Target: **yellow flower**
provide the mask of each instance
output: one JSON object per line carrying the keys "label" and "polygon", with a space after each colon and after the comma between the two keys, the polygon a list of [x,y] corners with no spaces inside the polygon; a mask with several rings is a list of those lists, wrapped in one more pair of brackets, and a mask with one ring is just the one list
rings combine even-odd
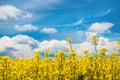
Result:
{"label": "yellow flower", "polygon": [[101,51],[104,51],[104,53],[107,49],[103,47],[102,46]]}
{"label": "yellow flower", "polygon": [[38,58],[39,57],[40,57],[39,53],[42,51],[39,49],[34,52],[34,56]]}
{"label": "yellow flower", "polygon": [[48,52],[49,51],[52,49],[48,48]]}
{"label": "yellow flower", "polygon": [[118,52],[112,52],[109,57],[111,58],[109,59],[114,59],[116,57],[117,53]]}
{"label": "yellow flower", "polygon": [[98,39],[98,38],[97,34],[93,34],[92,37],[92,44],[93,44],[97,45]]}
{"label": "yellow flower", "polygon": [[116,45],[119,45],[120,47],[120,41],[116,41]]}
{"label": "yellow flower", "polygon": [[34,52],[39,53],[42,51],[39,49],[38,49]]}
{"label": "yellow flower", "polygon": [[116,46],[115,46],[118,51],[120,51],[120,41],[116,41]]}
{"label": "yellow flower", "polygon": [[66,47],[65,50],[68,51],[69,51],[69,47]]}
{"label": "yellow flower", "polygon": [[88,50],[84,50],[84,54],[87,55],[89,51]]}
{"label": "yellow flower", "polygon": [[50,48],[48,48],[48,49],[44,51],[44,56],[49,56],[50,52]]}
{"label": "yellow flower", "polygon": [[92,37],[92,39],[97,39],[98,38],[97,34],[93,34]]}
{"label": "yellow flower", "polygon": [[70,58],[71,58],[75,57],[76,53],[76,51],[75,50],[71,50],[70,54]]}
{"label": "yellow flower", "polygon": [[97,80],[97,76],[94,76],[94,80]]}
{"label": "yellow flower", "polygon": [[62,57],[63,55],[64,57],[65,53],[64,51],[60,51],[59,53]]}
{"label": "yellow flower", "polygon": [[103,47],[102,47],[100,51],[101,54],[105,56],[106,55],[106,51],[107,49]]}
{"label": "yellow flower", "polygon": [[9,60],[11,58],[8,56],[4,56],[3,55],[2,60]]}
{"label": "yellow flower", "polygon": [[68,43],[72,42],[72,38],[67,38],[67,42],[70,42]]}

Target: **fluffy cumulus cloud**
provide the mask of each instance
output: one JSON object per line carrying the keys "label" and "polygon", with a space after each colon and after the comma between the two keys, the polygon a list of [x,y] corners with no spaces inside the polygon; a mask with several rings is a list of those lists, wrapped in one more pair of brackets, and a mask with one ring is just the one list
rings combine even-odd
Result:
{"label": "fluffy cumulus cloud", "polygon": [[[33,54],[36,49],[39,49],[43,51],[49,48],[51,48],[52,55],[53,54],[54,54],[60,50],[66,49],[64,48],[69,45],[67,43],[65,40],[58,41],[60,40],[55,40],[45,41],[47,40],[40,42],[28,36],[24,35],[16,35],[16,36],[9,38],[11,37],[5,36],[0,38],[0,45],[3,45],[1,46],[0,47],[0,51],[3,51],[3,54],[8,55],[14,57],[25,58],[29,57],[33,57]],[[83,52],[83,51],[87,49],[88,51],[89,49],[89,53],[92,54],[94,53],[94,48],[92,44],[91,45],[90,41],[85,41],[81,43],[75,43],[77,44],[73,43],[72,45],[73,49],[75,49],[77,51],[77,55],[84,55]],[[107,48],[107,54],[109,54],[113,51],[115,51],[115,42],[110,42],[109,39],[102,37],[100,37],[99,40],[97,48],[98,52],[102,46],[103,47]]]}
{"label": "fluffy cumulus cloud", "polygon": [[36,49],[39,49],[43,51],[49,48],[51,48],[51,51],[54,53],[58,51],[59,50],[63,49],[65,47],[66,43],[67,42],[63,40],[63,41],[56,40],[46,41],[40,42],[26,35],[16,35],[16,36],[9,38],[11,37],[5,36],[0,38],[0,45],[3,45],[1,46],[0,47],[0,51],[2,51],[4,55],[8,55],[14,57],[22,58],[33,57],[33,54]]}
{"label": "fluffy cumulus cloud", "polygon": [[37,41],[30,37],[23,35],[25,36],[21,35],[16,35],[18,36],[15,36],[11,38],[7,36],[5,36],[1,38],[0,39],[0,45],[4,45],[2,46],[0,46],[0,50],[4,52],[2,53],[5,54],[6,56],[6,54],[11,56],[14,57],[24,58],[27,57],[32,57],[33,56],[33,52],[34,48],[38,47],[39,45],[38,46],[38,41]]}
{"label": "fluffy cumulus cloud", "polygon": [[57,30],[54,28],[43,28],[41,31],[41,32],[49,34],[57,33]]}
{"label": "fluffy cumulus cloud", "polygon": [[65,48],[67,44],[68,43],[64,40],[58,41],[60,40],[52,40],[50,41],[46,41],[40,42],[39,47],[42,51],[47,50],[45,49],[51,48],[52,53],[55,53],[59,51],[60,50],[66,49]]}
{"label": "fluffy cumulus cloud", "polygon": [[21,31],[34,31],[38,30],[38,27],[35,26],[29,23],[30,24],[21,25],[23,26],[17,25],[16,24],[14,28],[16,29],[14,30]]}
{"label": "fluffy cumulus cloud", "polygon": [[95,23],[94,23],[90,26],[88,30],[91,31],[99,33],[103,33],[107,31],[107,32],[111,30],[108,30],[114,26],[114,24],[109,22],[105,22],[99,23],[101,22],[97,22]]}
{"label": "fluffy cumulus cloud", "polygon": [[80,30],[76,32],[76,35],[79,41],[85,41],[87,36],[86,35],[86,31],[84,31]]}
{"label": "fluffy cumulus cloud", "polygon": [[8,5],[3,5],[1,6],[0,7],[0,20],[4,20],[13,19],[17,20],[20,19],[24,19],[32,17],[32,14],[28,12],[27,12],[15,7],[16,6]]}

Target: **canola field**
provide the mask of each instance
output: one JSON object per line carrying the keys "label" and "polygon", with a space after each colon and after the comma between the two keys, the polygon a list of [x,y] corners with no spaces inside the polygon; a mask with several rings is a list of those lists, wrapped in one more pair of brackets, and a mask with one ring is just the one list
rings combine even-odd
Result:
{"label": "canola field", "polygon": [[[51,53],[49,48],[45,51],[44,52],[44,58],[41,58],[40,53],[42,52],[39,50],[35,51],[34,56],[34,58],[30,58],[20,59],[16,58],[14,59],[8,56],[0,56],[0,80],[120,80],[120,55],[119,57],[120,51],[120,42],[118,41],[117,40],[116,45],[118,49],[118,51],[113,51],[110,55],[106,55],[106,53],[107,49],[103,47],[103,49],[102,47],[98,53],[98,49],[97,51],[98,36],[97,35],[93,35],[91,39],[91,43],[92,43],[94,47],[94,51],[93,55],[90,55],[88,50],[84,50],[83,55],[84,53],[85,57],[79,56],[76,55],[76,51],[72,49],[72,38],[68,38],[67,41],[68,42],[70,46],[65,49],[65,51],[63,50],[57,52],[54,56],[55,57],[49,57],[50,53]],[[69,56],[67,57],[66,58],[66,50],[69,53]]]}

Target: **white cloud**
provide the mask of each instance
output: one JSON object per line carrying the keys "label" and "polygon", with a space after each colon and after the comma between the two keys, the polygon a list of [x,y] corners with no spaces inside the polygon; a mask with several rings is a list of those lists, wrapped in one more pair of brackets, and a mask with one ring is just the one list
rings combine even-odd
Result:
{"label": "white cloud", "polygon": [[32,16],[32,14],[28,12],[22,11],[24,10],[19,9],[14,6],[10,5],[2,5],[4,6],[0,6],[0,20],[4,20],[13,19],[18,20],[19,18],[22,19],[31,18]]}
{"label": "white cloud", "polygon": [[20,25],[16,25],[14,28],[18,31],[35,31],[39,29],[35,26],[31,24],[26,24],[21,26]]}
{"label": "white cloud", "polygon": [[[64,48],[67,46],[68,46],[66,41],[64,40],[58,41],[60,40],[55,40],[45,41],[47,40],[40,42],[28,36],[24,35],[17,35],[11,38],[7,36],[5,36],[1,38],[0,39],[0,45],[3,45],[1,46],[0,47],[0,51],[4,51],[2,52],[5,53],[10,56],[21,58],[33,57],[33,54],[36,49],[39,49],[43,51],[49,48],[51,48],[52,54],[54,54],[60,50],[66,49]],[[88,49],[90,54],[94,54],[94,48],[92,44],[90,42],[86,41],[85,42],[79,43],[74,44],[73,42],[72,46],[74,50],[75,49],[77,53],[77,55],[84,55],[83,52],[86,49]],[[102,37],[101,38],[100,36],[99,41],[97,48],[97,49],[99,53],[100,48],[103,47],[107,48],[107,54],[109,54],[116,49],[114,49],[115,45],[115,42],[110,42],[109,39]]]}
{"label": "white cloud", "polygon": [[106,14],[109,14],[112,10],[113,9],[108,9],[106,12]]}
{"label": "white cloud", "polygon": [[41,32],[49,34],[57,33],[57,30],[54,28],[43,28],[41,31]]}
{"label": "white cloud", "polygon": [[81,19],[76,22],[71,25],[80,25],[83,21],[83,19]]}
{"label": "white cloud", "polygon": [[96,17],[99,16],[97,17],[105,16],[112,12],[112,9],[108,9],[104,11],[99,13],[100,14],[96,15]]}
{"label": "white cloud", "polygon": [[18,36],[15,36],[11,38],[7,36],[5,36],[1,38],[0,39],[0,45],[4,45],[2,46],[0,46],[0,50],[4,52],[6,52],[10,49],[14,49],[12,50],[10,50],[7,54],[11,56],[22,58],[28,57],[32,57],[33,56],[33,52],[34,48],[38,46],[38,41],[37,41],[30,37],[23,35],[25,36],[21,35],[16,35]]}
{"label": "white cloud", "polygon": [[114,26],[114,24],[113,23],[107,22],[103,22],[101,23],[98,22],[94,23],[90,26],[88,30],[91,31],[99,33],[103,33],[107,31],[110,31],[108,30]]}
{"label": "white cloud", "polygon": [[67,42],[64,40],[58,41],[60,40],[53,40],[49,41],[44,41],[39,44],[40,49],[43,51],[47,49],[47,48],[51,48],[52,52],[55,53],[59,51],[60,50],[61,50],[65,49]]}
{"label": "white cloud", "polygon": [[0,47],[0,51],[4,51],[2,52],[5,53],[10,56],[21,58],[33,57],[34,54],[33,54],[36,49],[39,49],[43,51],[49,48],[51,48],[52,52],[56,53],[58,50],[64,49],[65,45],[66,45],[66,41],[62,40],[63,41],[56,40],[46,41],[40,42],[26,35],[17,35],[11,38],[7,36],[5,36],[1,38],[0,39],[0,45],[3,45],[1,46]]}
{"label": "white cloud", "polygon": [[111,14],[112,9],[107,9],[107,10],[100,15],[100,16],[104,16],[109,14],[110,12]]}
{"label": "white cloud", "polygon": [[93,46],[91,45],[92,44],[86,41],[84,42],[83,42],[79,44],[73,44],[73,47],[76,51],[78,56],[79,55],[83,55],[81,56],[85,55],[83,53],[84,50],[89,50],[90,53],[94,52],[93,51]]}
{"label": "white cloud", "polygon": [[86,37],[86,31],[85,31],[80,30],[76,32],[77,40],[81,41],[79,42],[86,40],[87,35]]}
{"label": "white cloud", "polygon": [[79,36],[84,36],[85,35],[85,31],[80,30],[76,32]]}
{"label": "white cloud", "polygon": [[77,26],[81,24],[82,24],[82,23],[84,19],[83,18],[73,23],[69,24],[65,24],[64,26]]}

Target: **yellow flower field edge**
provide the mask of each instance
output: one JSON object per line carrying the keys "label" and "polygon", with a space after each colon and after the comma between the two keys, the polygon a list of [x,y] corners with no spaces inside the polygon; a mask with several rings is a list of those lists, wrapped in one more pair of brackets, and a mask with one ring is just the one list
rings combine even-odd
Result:
{"label": "yellow flower field edge", "polygon": [[[34,56],[34,58],[30,58],[20,59],[18,58],[14,59],[8,56],[0,56],[0,80],[120,80],[120,55],[119,57],[120,51],[120,43],[118,40],[116,43],[118,50],[113,52],[107,57],[106,53],[107,49],[103,47],[104,48],[101,48],[99,52],[97,51],[98,37],[97,35],[93,35],[91,39],[91,43],[93,44],[95,52],[93,55],[90,55],[88,50],[84,50],[83,54],[84,52],[85,57],[80,56],[76,56],[76,51],[72,49],[72,38],[67,38],[67,41],[70,46],[68,49],[68,47],[64,50],[58,51],[52,58],[50,57],[49,56],[51,52],[50,49],[45,50],[44,53],[45,58],[41,58],[40,53],[42,52],[39,50],[35,51]],[[69,53],[69,56],[67,57],[66,58],[66,53]]]}

